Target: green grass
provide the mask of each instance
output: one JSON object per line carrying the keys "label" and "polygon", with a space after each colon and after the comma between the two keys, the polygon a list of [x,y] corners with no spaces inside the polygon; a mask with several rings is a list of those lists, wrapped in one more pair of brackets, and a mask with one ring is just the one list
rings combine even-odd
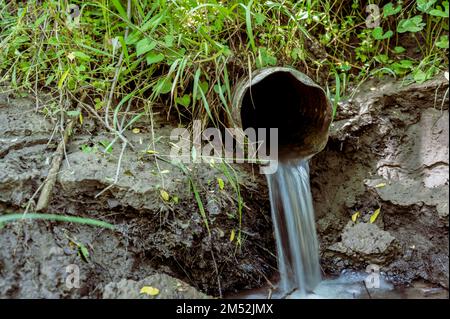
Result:
{"label": "green grass", "polygon": [[[323,71],[333,93],[337,73],[341,80],[358,81],[372,74],[409,75],[413,81],[424,81],[448,65],[448,1],[423,0],[411,1],[405,8],[390,2],[373,1],[380,5],[381,17],[380,26],[374,29],[367,28],[365,6],[359,1],[262,1],[258,0],[204,1],[121,0],[72,1],[80,7],[79,21],[69,18],[66,1],[48,0],[39,5],[31,1],[17,4],[4,0],[0,0],[0,81],[30,90],[46,87],[65,97],[87,91],[95,108],[115,130],[119,130],[118,117],[126,103],[144,107],[144,100],[166,103],[168,111],[178,113],[180,121],[188,122],[197,117],[218,126],[230,117],[232,88],[238,77],[258,68],[274,65],[288,65],[302,70],[314,78]],[[401,46],[405,36],[414,44],[416,53]],[[322,57],[317,57],[310,48],[310,41],[316,41]]]}
{"label": "green grass", "polygon": [[[25,90],[33,94],[44,88],[59,98],[59,103],[53,107],[43,107],[41,112],[56,119],[74,115],[73,100],[88,92],[85,103],[92,107],[81,109],[80,120],[91,115],[104,120],[100,122],[116,135],[105,148],[110,149],[142,115],[151,111],[152,103],[161,103],[166,106],[167,113],[175,114],[182,125],[188,125],[195,119],[201,119],[204,126],[220,126],[232,123],[231,115],[233,87],[240,78],[259,68],[270,66],[290,66],[302,71],[326,88],[333,103],[333,118],[339,111],[338,102],[348,94],[347,88],[371,76],[386,75],[405,79],[410,82],[424,82],[448,66],[448,1],[428,0],[407,1],[402,4],[390,1],[370,1],[379,5],[381,14],[378,28],[366,27],[366,1],[346,0],[267,1],[259,0],[170,0],[120,0],[70,1],[79,6],[81,15],[73,19],[68,15],[68,1],[54,0],[15,2],[0,0],[0,84],[5,83],[17,90]],[[223,166],[219,169],[229,180],[238,199],[239,241],[243,204],[237,179],[228,167]],[[191,180],[194,196],[207,229],[209,225],[196,182]],[[137,116],[129,118],[125,115],[130,108],[139,111]]]}
{"label": "green grass", "polygon": [[115,226],[106,222],[88,218],[84,218],[80,217],[52,214],[30,213],[25,214],[10,214],[0,215],[0,225],[4,223],[13,222],[23,220],[45,220],[65,222],[82,224],[87,225],[115,230]]}

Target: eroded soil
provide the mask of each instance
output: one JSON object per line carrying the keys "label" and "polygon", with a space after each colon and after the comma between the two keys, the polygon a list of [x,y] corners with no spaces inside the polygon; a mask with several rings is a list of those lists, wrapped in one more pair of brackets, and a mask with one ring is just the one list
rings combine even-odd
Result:
{"label": "eroded soil", "polygon": [[[169,154],[171,125],[158,119],[152,129],[150,118],[143,118],[135,125],[140,132],[127,132],[126,136],[135,147],[125,149],[117,183],[104,191],[114,180],[122,147],[119,140],[110,153],[104,151],[104,142],[115,138],[89,119],[77,126],[66,148],[67,156],[62,164],[48,212],[95,218],[118,225],[117,231],[64,223],[38,221],[7,224],[0,229],[0,296],[4,298],[32,297],[39,298],[95,298],[150,297],[135,291],[143,285],[153,285],[162,290],[158,298],[206,297],[201,292],[216,296],[263,286],[277,273],[269,203],[265,181],[256,168],[243,165],[234,165],[245,204],[242,216],[241,246],[230,240],[231,232],[239,230],[239,216],[236,192],[219,168],[204,164],[187,165],[202,198],[209,221],[210,234],[199,211],[188,176],[176,167],[154,156],[156,150],[161,158]],[[442,75],[421,85],[404,86],[391,80],[371,81],[362,86],[352,99],[341,104],[326,149],[311,160],[311,178],[321,249],[321,264],[325,274],[338,274],[344,269],[364,270],[368,264],[377,264],[390,280],[397,284],[408,284],[418,278],[448,289],[448,101],[441,102],[449,83]],[[0,205],[2,212],[22,212],[28,207],[32,211],[38,189],[47,176],[51,160],[60,138],[55,123],[35,110],[36,101],[7,92],[0,94]],[[80,270],[80,289],[67,288],[67,265],[77,265]],[[89,259],[84,258],[77,247],[79,242],[89,250]],[[378,207],[381,211],[373,224],[368,220]],[[170,195],[169,202],[161,197],[161,188]],[[220,189],[217,178],[225,180],[224,190]],[[354,223],[350,217],[359,211],[359,216]]]}

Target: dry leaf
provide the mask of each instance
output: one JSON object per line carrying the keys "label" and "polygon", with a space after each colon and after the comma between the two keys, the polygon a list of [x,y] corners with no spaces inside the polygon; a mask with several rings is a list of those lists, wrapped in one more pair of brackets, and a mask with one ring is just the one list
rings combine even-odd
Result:
{"label": "dry leaf", "polygon": [[232,229],[230,237],[230,241],[233,241],[235,237],[235,231],[236,230]]}
{"label": "dry leaf", "polygon": [[377,208],[371,216],[369,221],[371,222],[369,223],[374,223],[380,213],[380,209],[382,208],[378,208],[378,210]]}
{"label": "dry leaf", "polygon": [[164,170],[159,173],[164,174],[170,173],[170,171],[168,170]]}
{"label": "dry leaf", "polygon": [[164,201],[169,201],[169,194],[164,190],[160,190],[160,194]]}
{"label": "dry leaf", "polygon": [[159,289],[154,287],[149,286],[145,286],[141,288],[140,293],[141,294],[146,294],[151,296],[155,296],[159,294]]}
{"label": "dry leaf", "polygon": [[354,222],[356,222],[357,218],[360,216],[360,212],[359,211],[355,212],[351,217],[351,220]]}
{"label": "dry leaf", "polygon": [[380,183],[376,185],[375,184],[375,188],[381,188],[386,186],[386,184],[384,183]]}
{"label": "dry leaf", "polygon": [[224,183],[223,179],[219,178],[217,178],[218,183],[220,190],[223,190],[224,188]]}
{"label": "dry leaf", "polygon": [[149,154],[158,154],[158,152],[154,150],[147,150],[146,153]]}

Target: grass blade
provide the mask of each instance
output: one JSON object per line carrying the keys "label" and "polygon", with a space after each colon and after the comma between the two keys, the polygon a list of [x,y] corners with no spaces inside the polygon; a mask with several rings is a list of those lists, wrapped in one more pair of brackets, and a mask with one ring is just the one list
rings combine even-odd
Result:
{"label": "grass blade", "polygon": [[108,223],[103,221],[87,218],[71,216],[51,214],[46,214],[30,213],[28,214],[8,214],[0,216],[0,224],[10,222],[12,222],[24,219],[39,220],[46,220],[67,222],[74,223],[89,225],[103,228],[112,229],[112,230],[116,229],[114,225]]}

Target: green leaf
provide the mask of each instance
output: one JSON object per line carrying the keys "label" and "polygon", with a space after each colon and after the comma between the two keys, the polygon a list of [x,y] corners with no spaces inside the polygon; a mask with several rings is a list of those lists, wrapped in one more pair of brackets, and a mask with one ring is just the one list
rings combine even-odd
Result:
{"label": "green leaf", "polygon": [[170,92],[172,87],[172,82],[171,78],[165,77],[164,77],[160,79],[155,86],[155,88],[159,95],[160,94],[166,94]]}
{"label": "green leaf", "polygon": [[103,147],[105,152],[110,153],[112,152],[113,148],[113,146],[111,142],[107,140],[103,140],[99,142]]}
{"label": "green leaf", "polygon": [[429,12],[430,15],[446,18],[449,18],[449,3],[448,1],[444,1],[442,4],[444,8],[443,7],[443,11],[441,7],[442,6],[438,6],[434,9]]}
{"label": "green leaf", "polygon": [[219,184],[219,189],[222,190],[224,189],[224,182],[222,178],[217,178],[218,186]]}
{"label": "green leaf", "polygon": [[152,41],[152,40],[148,38],[145,38],[141,40],[136,44],[136,53],[139,57],[140,56],[152,50],[156,47],[156,41]]}
{"label": "green leaf", "polygon": [[80,255],[84,261],[89,262],[89,256],[90,256],[89,252],[87,248],[84,244],[80,243],[77,243],[77,244],[79,251]]}
{"label": "green leaf", "polygon": [[174,36],[170,34],[167,34],[164,38],[166,47],[172,47],[174,42]]}
{"label": "green leaf", "polygon": [[395,46],[393,50],[394,50],[395,53],[399,54],[404,52],[407,50],[403,47],[399,46]]}
{"label": "green leaf", "polygon": [[351,220],[355,223],[358,217],[360,217],[360,212],[358,211],[356,212],[351,216]]}
{"label": "green leaf", "polygon": [[393,3],[387,3],[383,8],[383,16],[386,17],[397,14],[397,13],[401,11],[402,8],[401,5],[396,6],[395,9]]}
{"label": "green leaf", "polygon": [[67,69],[63,74],[58,83],[58,89],[61,90],[65,80],[67,77],[69,73],[70,69]]}
{"label": "green leaf", "polygon": [[265,15],[260,13],[256,13],[255,16],[255,23],[256,21],[255,25],[257,26],[261,26],[264,22],[266,18],[266,16]]}
{"label": "green leaf", "polygon": [[53,81],[55,79],[55,75],[53,74],[52,74],[48,76],[45,82],[45,86],[49,86]]}
{"label": "green leaf", "polygon": [[80,147],[82,151],[82,152],[87,154],[92,153],[94,149],[91,146],[84,144]]}
{"label": "green leaf", "polygon": [[160,195],[164,201],[169,201],[170,197],[167,191],[166,191],[162,189],[160,191]]}
{"label": "green leaf", "polygon": [[71,111],[67,111],[66,114],[67,116],[72,117],[78,117],[80,115],[80,111],[78,110],[73,110]]}
{"label": "green leaf", "polygon": [[375,222],[377,218],[380,213],[380,209],[382,208],[378,208],[378,210],[377,208],[371,216],[370,217],[369,223],[370,221],[370,223],[374,223]]}
{"label": "green leaf", "polygon": [[125,43],[128,45],[136,44],[141,38],[141,33],[136,31],[137,32],[131,32],[125,40]]}
{"label": "green leaf", "polygon": [[392,68],[395,73],[399,75],[403,75],[405,74],[413,68],[413,62],[410,60],[401,60],[401,61],[393,63],[390,67]]}
{"label": "green leaf", "polygon": [[399,23],[397,27],[397,30],[399,33],[412,32],[414,33],[422,30],[426,24],[422,21],[422,15],[418,15],[408,19],[402,19]]}
{"label": "green leaf", "polygon": [[449,47],[449,40],[448,35],[444,35],[439,38],[440,39],[436,42],[436,46],[443,49],[448,49]]}
{"label": "green leaf", "polygon": [[413,66],[413,62],[410,60],[401,60],[401,61],[393,63],[392,65],[394,66],[394,65],[400,68],[407,69],[411,69]]}
{"label": "green leaf", "polygon": [[158,63],[164,60],[165,57],[164,54],[160,53],[149,52],[146,56],[146,61],[148,66],[149,65],[153,64]]}
{"label": "green leaf", "polygon": [[157,288],[149,286],[145,286],[140,289],[140,294],[146,294],[152,296],[157,296],[160,292],[161,291]]}
{"label": "green leaf", "polygon": [[385,33],[383,35],[383,31],[382,27],[375,27],[372,32],[372,36],[377,40],[382,40],[387,39],[391,37],[392,37],[393,33],[391,30],[389,30]]}
{"label": "green leaf", "polygon": [[259,53],[258,58],[256,62],[258,68],[261,68],[269,65],[272,66],[276,65],[277,63],[277,58],[271,55],[266,48],[259,48]]}
{"label": "green leaf", "polygon": [[88,61],[90,60],[90,56],[80,51],[79,51],[72,52],[73,55],[81,60]]}
{"label": "green leaf", "polygon": [[[202,91],[205,96],[208,90],[209,86],[209,85],[207,81],[202,81],[198,83],[198,88]],[[200,95],[197,96],[197,100],[201,99],[202,97],[201,92]]]}
{"label": "green leaf", "polygon": [[112,0],[112,2],[114,6],[119,13],[122,18],[126,20],[127,20],[127,14],[125,10],[120,2],[120,0]]}
{"label": "green leaf", "polygon": [[185,93],[182,97],[178,97],[175,99],[176,103],[185,107],[189,107],[191,100],[190,95],[186,94]]}
{"label": "green leaf", "polygon": [[427,74],[423,71],[419,69],[417,69],[413,74],[414,81],[418,83],[421,83],[425,82],[428,78]]}
{"label": "green leaf", "polygon": [[215,93],[220,94],[220,92],[225,92],[226,88],[225,84],[224,84],[220,86],[217,84],[215,84],[213,88]]}
{"label": "green leaf", "polygon": [[438,0],[417,0],[416,5],[417,3],[417,9],[425,13],[430,13],[430,11],[432,7],[436,2]]}
{"label": "green leaf", "polygon": [[409,60],[402,60],[401,59],[400,64],[403,68],[412,68],[413,66],[413,61]]}
{"label": "green leaf", "polygon": [[233,228],[230,235],[230,241],[232,242],[234,240],[235,236],[235,231]]}
{"label": "green leaf", "polygon": [[193,103],[192,108],[194,108],[197,98],[197,96],[199,80],[201,74],[201,70],[202,69],[198,68],[194,76],[193,91],[193,97],[192,95]]}
{"label": "green leaf", "polygon": [[247,6],[244,6],[245,9],[246,27],[248,39],[253,52],[256,52],[256,48],[255,41],[253,33],[252,23],[251,14],[251,7],[253,3],[253,0],[250,0]]}
{"label": "green leaf", "polygon": [[384,54],[382,54],[375,56],[374,59],[383,64],[386,64],[390,62],[389,60],[389,56]]}

